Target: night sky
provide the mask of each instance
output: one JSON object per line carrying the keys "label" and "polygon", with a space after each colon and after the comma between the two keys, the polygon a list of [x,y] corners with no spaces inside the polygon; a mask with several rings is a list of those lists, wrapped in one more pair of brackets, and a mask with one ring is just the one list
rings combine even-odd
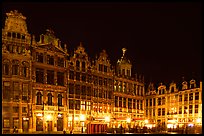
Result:
{"label": "night sky", "polygon": [[38,40],[40,35],[48,28],[52,28],[54,30],[55,34],[62,42],[67,44],[70,52],[71,52],[82,42],[89,57],[94,58],[105,48],[113,66],[122,55],[122,47],[128,48],[126,54],[132,63],[133,65],[132,72],[133,74],[138,73],[144,75],[146,83],[150,81],[157,83],[163,82],[165,85],[173,81],[178,82],[182,81],[183,75],[187,81],[193,77],[197,80],[201,80],[201,8],[201,3],[150,3],[99,3],[45,3],[19,3],[2,3],[2,15],[3,19],[2,28],[4,25],[5,17],[5,13],[13,10],[17,10],[27,17],[27,25],[29,33],[34,34]]}

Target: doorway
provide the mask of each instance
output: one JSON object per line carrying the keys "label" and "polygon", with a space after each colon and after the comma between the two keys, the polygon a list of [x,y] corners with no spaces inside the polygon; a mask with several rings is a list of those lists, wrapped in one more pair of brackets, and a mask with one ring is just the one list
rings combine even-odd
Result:
{"label": "doorway", "polygon": [[52,121],[47,121],[48,129],[48,131],[52,131]]}

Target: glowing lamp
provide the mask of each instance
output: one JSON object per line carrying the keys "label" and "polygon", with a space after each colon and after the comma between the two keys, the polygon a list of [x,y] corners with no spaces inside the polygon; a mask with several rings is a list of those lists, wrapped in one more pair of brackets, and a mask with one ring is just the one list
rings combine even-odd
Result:
{"label": "glowing lamp", "polygon": [[46,120],[48,121],[52,120],[52,116],[50,114],[46,116]]}
{"label": "glowing lamp", "polygon": [[148,120],[144,120],[144,123],[147,124],[148,122]]}
{"label": "glowing lamp", "polygon": [[132,121],[130,120],[132,119],[128,118],[126,119],[127,123],[130,123]]}
{"label": "glowing lamp", "polygon": [[108,116],[106,116],[105,119],[106,122],[110,122],[110,117]]}
{"label": "glowing lamp", "polygon": [[196,121],[197,123],[201,123],[201,119],[199,117]]}
{"label": "glowing lamp", "polygon": [[80,117],[80,121],[85,121],[85,115],[81,114]]}

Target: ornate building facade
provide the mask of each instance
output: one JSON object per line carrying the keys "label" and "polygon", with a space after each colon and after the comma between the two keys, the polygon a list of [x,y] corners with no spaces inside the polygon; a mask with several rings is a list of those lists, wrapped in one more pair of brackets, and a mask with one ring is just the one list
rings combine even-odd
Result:
{"label": "ornate building facade", "polygon": [[[2,120],[2,129],[3,133],[13,133],[14,127],[16,127],[20,133],[23,132],[48,131],[61,131],[65,130],[84,131],[89,123],[107,124],[110,127],[119,127],[119,125],[126,127],[136,125],[144,125],[144,79],[141,75],[133,78],[131,74],[131,69],[132,65],[125,55],[126,48],[123,49],[123,56],[119,59],[115,69],[111,64],[105,49],[100,53],[98,58],[90,59],[81,42],[73,54],[68,52],[67,45],[62,46],[59,38],[57,38],[52,30],[47,29],[45,34],[40,34],[40,40],[36,41],[35,36],[28,33],[27,29],[26,18],[22,14],[15,10],[8,13],[2,33]],[[103,130],[99,126],[98,131]]]}
{"label": "ornate building facade", "polygon": [[156,125],[162,127],[160,128],[175,129],[194,128],[198,128],[202,129],[202,82],[197,82],[193,79],[188,83],[187,81],[183,80],[182,84],[180,85],[173,82],[167,87],[166,85],[160,84],[157,89],[154,87],[153,82],[149,84],[145,99],[145,103],[146,111],[145,116],[147,117],[148,121],[147,126],[151,127]]}

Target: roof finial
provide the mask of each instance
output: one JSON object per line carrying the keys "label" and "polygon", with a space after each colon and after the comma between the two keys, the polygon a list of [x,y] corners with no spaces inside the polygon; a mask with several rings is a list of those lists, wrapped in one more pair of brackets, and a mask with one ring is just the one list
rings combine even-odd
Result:
{"label": "roof finial", "polygon": [[124,56],[127,49],[126,48],[122,48],[123,53],[123,57]]}

